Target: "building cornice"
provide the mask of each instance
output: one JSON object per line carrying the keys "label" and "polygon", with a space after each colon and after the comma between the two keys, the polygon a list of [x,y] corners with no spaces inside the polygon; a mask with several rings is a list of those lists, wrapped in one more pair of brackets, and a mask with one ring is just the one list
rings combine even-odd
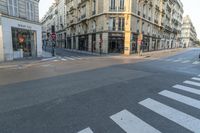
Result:
{"label": "building cornice", "polygon": [[17,17],[11,16],[4,14],[0,13],[0,17],[5,17],[11,19],[15,19],[16,20],[25,22],[34,24],[38,25],[42,25],[41,24],[40,22],[31,21],[26,19],[24,19]]}

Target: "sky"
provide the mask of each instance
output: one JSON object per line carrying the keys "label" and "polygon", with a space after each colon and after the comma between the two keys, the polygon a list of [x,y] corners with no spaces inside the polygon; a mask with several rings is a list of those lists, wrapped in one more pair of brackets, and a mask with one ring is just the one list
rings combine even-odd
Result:
{"label": "sky", "polygon": [[[196,29],[198,36],[199,40],[200,38],[200,5],[199,7],[200,3],[200,0],[181,0],[184,6],[184,15],[189,15]],[[39,8],[40,10],[40,20],[43,17],[48,10],[49,8],[52,4],[54,0],[40,0]]]}

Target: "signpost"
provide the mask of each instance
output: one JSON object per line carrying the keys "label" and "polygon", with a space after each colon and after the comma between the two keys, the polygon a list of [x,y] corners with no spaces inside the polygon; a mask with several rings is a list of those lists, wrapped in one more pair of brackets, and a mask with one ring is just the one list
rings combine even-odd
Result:
{"label": "signpost", "polygon": [[52,56],[55,56],[55,52],[56,40],[56,34],[54,33],[51,34],[52,46]]}

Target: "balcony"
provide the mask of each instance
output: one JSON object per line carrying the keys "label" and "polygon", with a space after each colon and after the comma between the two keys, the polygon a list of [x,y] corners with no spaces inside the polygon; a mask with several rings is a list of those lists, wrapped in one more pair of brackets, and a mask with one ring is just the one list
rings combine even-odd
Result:
{"label": "balcony", "polygon": [[118,7],[118,12],[124,12],[125,11],[125,7]]}
{"label": "balcony", "polygon": [[117,12],[117,7],[109,7],[109,11],[112,12]]}

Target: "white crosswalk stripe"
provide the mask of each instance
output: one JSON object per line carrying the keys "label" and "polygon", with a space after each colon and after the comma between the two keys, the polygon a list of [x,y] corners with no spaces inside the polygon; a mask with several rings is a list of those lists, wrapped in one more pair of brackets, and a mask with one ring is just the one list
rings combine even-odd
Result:
{"label": "white crosswalk stripe", "polygon": [[93,132],[89,127],[85,129],[78,132],[79,133],[93,133]]}
{"label": "white crosswalk stripe", "polygon": [[176,93],[169,91],[165,90],[159,93],[159,94],[166,97],[180,102],[193,107],[200,109],[200,101],[186,96]]}
{"label": "white crosswalk stripe", "polygon": [[151,126],[143,121],[139,118],[128,111],[126,110],[124,110],[110,117],[113,121],[117,124],[127,133],[135,133],[133,132],[140,133],[161,133],[161,132]]}
{"label": "white crosswalk stripe", "polygon": [[173,62],[180,62],[181,60],[179,58],[178,60],[174,60]]}
{"label": "white crosswalk stripe", "polygon": [[198,81],[200,81],[200,78],[194,77],[191,79]]}
{"label": "white crosswalk stripe", "polygon": [[196,61],[191,64],[195,65],[200,64],[200,62],[198,61]]}
{"label": "white crosswalk stripe", "polygon": [[200,87],[200,83],[191,81],[184,81],[183,83],[196,86]]}
{"label": "white crosswalk stripe", "polygon": [[190,61],[191,60],[187,60],[180,62],[184,64],[186,63],[189,63]]}
{"label": "white crosswalk stripe", "polygon": [[200,120],[192,116],[175,109],[159,102],[149,98],[143,101],[139,102],[139,104],[145,107],[162,116],[172,121],[189,130],[196,133],[200,133]]}
{"label": "white crosswalk stripe", "polygon": [[174,88],[188,92],[195,94],[200,95],[200,90],[194,88],[188,87],[181,85],[176,85],[172,87]]}

